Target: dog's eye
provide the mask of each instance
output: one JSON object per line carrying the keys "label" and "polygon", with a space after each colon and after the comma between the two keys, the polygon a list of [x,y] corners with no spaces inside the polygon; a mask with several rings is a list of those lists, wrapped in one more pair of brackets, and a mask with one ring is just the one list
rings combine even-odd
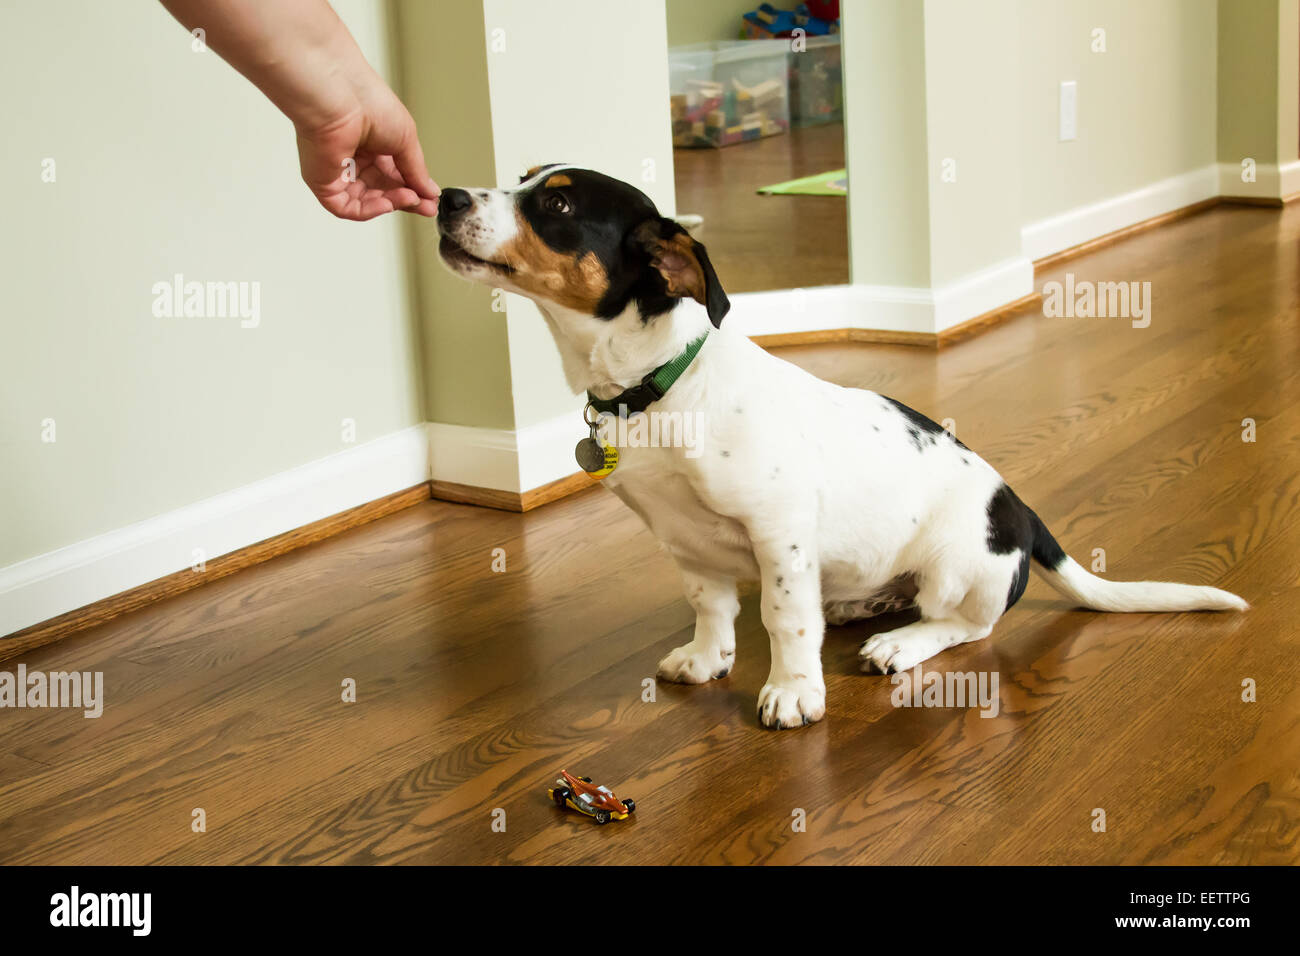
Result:
{"label": "dog's eye", "polygon": [[572,210],[566,199],[561,194],[553,193],[544,200],[544,208],[551,213],[560,214],[567,214]]}

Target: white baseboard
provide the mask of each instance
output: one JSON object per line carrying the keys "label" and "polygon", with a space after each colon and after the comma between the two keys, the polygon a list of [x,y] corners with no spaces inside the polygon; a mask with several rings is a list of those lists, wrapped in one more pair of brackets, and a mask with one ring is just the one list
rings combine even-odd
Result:
{"label": "white baseboard", "polygon": [[4,568],[0,568],[0,635],[5,635],[192,566],[197,548],[209,560],[421,483],[429,478],[429,448],[423,423],[216,496]]}
{"label": "white baseboard", "polygon": [[520,492],[517,437],[513,430],[472,427],[432,422],[427,424],[432,480],[516,492]]}
{"label": "white baseboard", "polygon": [[1300,159],[1283,165],[1279,168],[1280,198],[1286,198],[1300,194]]}
{"label": "white baseboard", "polygon": [[938,288],[841,285],[732,295],[732,308],[725,321],[733,328],[748,336],[849,329],[927,333],[934,334],[1032,293],[1033,289],[1033,268],[1030,260],[1016,256]]}
{"label": "white baseboard", "polygon": [[196,503],[0,569],[0,635],[6,635],[192,566],[198,548],[207,561],[432,479],[517,492],[531,490],[577,471],[571,449],[583,434],[580,406],[574,412],[514,431],[431,423],[421,424]]}
{"label": "white baseboard", "polygon": [[524,428],[518,431],[520,490],[528,491],[573,474],[579,470],[574,455],[574,446],[588,434],[582,420],[584,399],[578,399],[573,411]]}
{"label": "white baseboard", "polygon": [[725,320],[729,327],[747,336],[782,334],[850,328],[869,328],[888,331],[931,332],[932,299],[929,289],[857,285],[837,285],[817,287],[734,294],[730,297],[732,306]]}
{"label": "white baseboard", "polygon": [[934,331],[939,332],[1023,298],[1034,291],[1034,269],[1031,259],[1020,256],[993,265],[935,290],[933,298],[933,317]]}
{"label": "white baseboard", "polygon": [[578,469],[573,456],[574,445],[585,436],[581,400],[577,398],[573,412],[516,430],[480,428],[436,423],[428,423],[432,480],[519,493],[528,491],[572,474]]}
{"label": "white baseboard", "polygon": [[1220,168],[1213,163],[1196,170],[1153,183],[1131,192],[1067,211],[1061,214],[1026,225],[1021,230],[1023,256],[1031,261],[1042,258],[1165,213],[1220,195]]}
{"label": "white baseboard", "polygon": [[1242,182],[1242,166],[1234,163],[1218,163],[1219,189],[1223,196],[1262,199],[1281,199],[1300,191],[1300,160],[1281,165],[1269,163],[1256,164],[1254,182]]}

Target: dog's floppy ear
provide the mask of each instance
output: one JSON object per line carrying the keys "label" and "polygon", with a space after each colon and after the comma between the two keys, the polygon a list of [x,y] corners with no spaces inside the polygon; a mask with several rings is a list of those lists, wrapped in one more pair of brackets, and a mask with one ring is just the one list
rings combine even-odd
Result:
{"label": "dog's floppy ear", "polygon": [[649,263],[663,278],[668,296],[676,297],[689,297],[705,306],[713,326],[718,328],[731,305],[716,275],[703,245],[694,240],[679,223],[664,217],[644,221],[634,229],[631,236],[633,244],[649,258]]}

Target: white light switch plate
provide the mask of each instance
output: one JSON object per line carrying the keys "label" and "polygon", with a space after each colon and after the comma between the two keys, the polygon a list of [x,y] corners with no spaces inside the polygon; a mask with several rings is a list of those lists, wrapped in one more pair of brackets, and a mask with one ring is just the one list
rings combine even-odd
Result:
{"label": "white light switch plate", "polygon": [[1072,141],[1077,139],[1077,81],[1062,81],[1060,85],[1059,112],[1059,142]]}

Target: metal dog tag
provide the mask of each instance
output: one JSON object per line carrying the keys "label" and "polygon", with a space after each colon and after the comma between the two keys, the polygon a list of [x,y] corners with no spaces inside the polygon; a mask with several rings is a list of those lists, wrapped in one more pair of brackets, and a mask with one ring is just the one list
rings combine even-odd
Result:
{"label": "metal dog tag", "polygon": [[617,447],[602,443],[598,436],[599,417],[591,418],[587,412],[595,412],[589,404],[584,411],[584,420],[588,425],[590,432],[589,437],[582,440],[575,446],[575,458],[580,468],[589,475],[598,480],[607,476],[617,467],[619,456]]}
{"label": "metal dog tag", "polygon": [[575,457],[580,468],[590,474],[599,471],[604,467],[605,459],[605,453],[599,441],[594,437],[588,437],[578,442],[575,448]]}

